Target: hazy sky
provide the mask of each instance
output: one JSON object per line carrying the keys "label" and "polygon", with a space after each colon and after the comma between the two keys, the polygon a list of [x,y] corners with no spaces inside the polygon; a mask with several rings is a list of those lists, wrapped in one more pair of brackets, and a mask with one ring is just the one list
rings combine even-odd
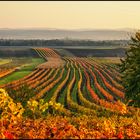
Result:
{"label": "hazy sky", "polygon": [[10,1],[12,2],[4,1],[0,1],[0,28],[36,28],[34,27],[43,28],[55,28],[72,29],[79,28],[77,29],[86,28],[99,29],[99,28],[103,29],[106,28],[110,29],[117,28],[140,28],[140,1],[85,1],[41,1]]}

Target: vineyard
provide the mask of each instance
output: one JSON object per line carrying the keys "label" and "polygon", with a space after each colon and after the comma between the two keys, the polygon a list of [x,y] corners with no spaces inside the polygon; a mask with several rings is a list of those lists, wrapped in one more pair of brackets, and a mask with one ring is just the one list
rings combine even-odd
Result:
{"label": "vineyard", "polygon": [[1,63],[0,66],[0,79],[12,73],[17,70],[23,65],[26,63],[24,62],[28,60],[22,59],[23,60],[13,59],[9,59],[8,61],[7,59],[7,63]]}
{"label": "vineyard", "polygon": [[[8,126],[7,130],[11,130],[13,129],[12,133],[5,131],[6,127],[0,131],[4,133],[0,135],[1,137],[5,137],[5,134],[12,137],[20,137],[24,135],[24,138],[92,138],[138,138],[140,134],[140,129],[139,114],[137,114],[137,119],[133,119],[134,112],[139,112],[138,108],[131,107],[126,104],[125,100],[125,96],[124,87],[122,86],[121,75],[119,71],[118,65],[114,63],[106,63],[106,60],[102,61],[97,60],[92,57],[81,57],[71,56],[73,57],[62,56],[55,50],[48,48],[32,48],[39,56],[45,60],[45,62],[39,65],[28,75],[23,78],[4,84],[0,85],[0,88],[5,89],[9,88],[11,89],[18,90],[21,86],[26,84],[30,89],[35,89],[34,94],[30,99],[27,104],[34,114],[38,110],[39,114],[41,109],[44,112],[54,112],[51,114],[57,114],[61,115],[57,117],[51,116],[47,123],[37,119],[35,123],[34,130],[29,133],[25,135],[22,133],[26,133],[26,128],[21,132],[15,133],[17,127],[17,131],[24,126],[23,122],[20,122],[21,126],[17,123],[12,125],[10,129]],[[4,76],[14,71],[14,68],[6,71],[0,71],[0,77]],[[26,120],[25,123],[31,125],[32,121],[30,120]],[[59,125],[60,122],[63,122],[64,124]],[[19,114],[23,113],[24,108],[22,113],[19,110]],[[121,125],[117,129],[117,125]],[[34,108],[36,107],[40,108],[40,109]],[[114,116],[120,116],[117,118]],[[110,119],[106,118],[110,116]],[[44,128],[41,132],[41,130],[44,126]],[[38,130],[38,133],[34,131]],[[41,125],[39,129],[39,124]],[[66,118],[61,117],[65,116]],[[79,117],[75,116],[79,115]],[[46,136],[45,134],[49,134]]]}

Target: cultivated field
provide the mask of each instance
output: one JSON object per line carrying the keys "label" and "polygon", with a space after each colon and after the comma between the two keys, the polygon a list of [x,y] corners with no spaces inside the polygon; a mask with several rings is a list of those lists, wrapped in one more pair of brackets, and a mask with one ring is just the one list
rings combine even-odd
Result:
{"label": "cultivated field", "polygon": [[[42,130],[39,134],[32,132],[26,135],[20,133],[17,137],[22,136],[20,137],[35,138],[89,138],[137,138],[139,134],[140,126],[138,120],[133,118],[134,112],[136,112],[136,108],[132,107],[126,105],[125,98],[124,87],[122,86],[121,75],[119,71],[118,65],[120,62],[119,57],[115,58],[108,57],[108,58],[85,57],[69,56],[62,56],[55,50],[48,48],[33,48],[40,58],[42,58],[45,62],[42,61],[42,64],[39,64],[34,67],[33,71],[28,74],[22,78],[8,82],[9,83],[0,84],[0,88],[6,89],[8,88],[18,90],[21,86],[25,85],[29,87],[29,89],[34,89],[34,92],[28,103],[23,107],[26,108],[30,104],[31,109],[34,113],[34,107],[39,107],[40,104],[45,106],[44,111],[48,111],[52,114],[57,114],[68,117],[66,119],[70,124],[67,133],[65,129],[65,134],[61,134],[57,132],[63,133],[63,130],[58,130],[58,126],[55,126],[60,120],[64,123],[63,117],[58,119],[51,117],[52,120],[48,119],[46,126],[49,124],[51,127],[56,129],[55,132],[50,132],[46,137],[43,135],[47,132]],[[17,66],[15,66],[8,69],[6,75],[2,70],[0,73],[3,77],[11,73],[16,70]],[[54,121],[54,125],[53,127],[49,122]],[[72,117],[72,118],[70,122],[69,117]],[[17,133],[13,132],[13,136]],[[86,120],[81,119],[83,114],[83,118]],[[134,123],[131,125],[132,120]],[[16,123],[15,126],[19,127]],[[22,65],[18,65],[19,68]],[[88,127],[88,125],[91,121],[91,123]],[[37,131],[40,131],[39,127]],[[7,63],[0,66],[6,65]],[[8,63],[13,63],[12,61]],[[50,111],[49,106],[51,106]],[[32,104],[34,101],[34,105]],[[38,109],[39,111],[42,109]],[[105,117],[104,119],[101,117]],[[53,134],[51,137],[51,133]]]}
{"label": "cultivated field", "polygon": [[37,65],[39,65],[39,64],[44,62],[44,60],[40,58],[35,58],[29,57],[31,58],[22,57],[18,58],[14,57],[9,59],[4,59],[3,57],[2,61],[4,63],[0,65],[0,85],[3,84],[22,78],[30,73],[34,70]]}

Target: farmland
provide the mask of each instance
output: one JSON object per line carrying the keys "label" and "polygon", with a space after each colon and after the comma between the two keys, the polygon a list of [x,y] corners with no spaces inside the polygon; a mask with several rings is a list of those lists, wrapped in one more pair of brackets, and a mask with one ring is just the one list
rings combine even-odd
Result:
{"label": "farmland", "polygon": [[[6,64],[0,65],[1,72],[0,77],[0,84],[4,84],[10,82],[14,80],[18,80],[18,79],[22,78],[32,72],[32,69],[33,71],[35,67],[41,63],[45,62],[44,61],[43,59],[39,58],[31,58],[33,57],[28,58],[22,57],[23,58],[18,58],[18,59],[14,57],[14,58],[11,59],[11,62]],[[10,60],[8,59],[2,59],[5,60]]]}
{"label": "farmland", "polygon": [[[11,122],[5,122],[6,125],[11,125],[6,128],[4,124],[0,134],[1,138],[5,131],[10,133],[11,137],[24,138],[138,138],[140,134],[139,112],[139,108],[127,106],[125,98],[125,93],[121,77],[122,75],[119,70],[120,57],[124,57],[122,53],[120,56],[112,57],[94,57],[89,54],[90,50],[79,49],[54,49],[42,47],[30,48],[30,54],[32,51],[36,58],[28,58],[16,59],[11,62],[1,64],[0,67],[4,66],[10,71],[8,74],[9,78],[1,70],[0,74],[4,77],[0,82],[0,88],[9,91],[9,94],[4,94],[10,101],[14,108],[10,108],[13,112],[18,110],[18,116],[20,119],[16,119],[16,114],[11,120]],[[16,97],[20,98],[20,94],[15,94],[15,98],[8,89],[18,93],[20,88],[25,85],[28,89],[33,91],[32,97],[28,100],[20,103],[20,108],[16,107]],[[5,118],[9,116],[7,107],[6,116],[2,114]],[[13,72],[18,67],[22,68],[17,72]],[[23,115],[30,118],[31,119],[24,119]],[[16,128],[20,132],[16,134]],[[24,130],[20,129],[24,126]],[[26,97],[22,96],[23,100]],[[33,125],[31,130],[30,125]],[[30,62],[33,64],[29,66]],[[19,73],[23,71],[23,74]],[[1,93],[6,91],[0,91]],[[14,121],[18,121],[15,124]],[[18,61],[16,66],[16,61]],[[25,65],[25,67],[21,66]]]}

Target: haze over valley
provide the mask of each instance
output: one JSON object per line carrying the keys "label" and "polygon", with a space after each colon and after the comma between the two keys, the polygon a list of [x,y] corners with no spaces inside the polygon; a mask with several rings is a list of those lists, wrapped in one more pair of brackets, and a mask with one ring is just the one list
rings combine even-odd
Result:
{"label": "haze over valley", "polygon": [[60,29],[38,28],[39,29],[34,28],[24,29],[2,29],[1,27],[0,32],[0,39],[42,39],[46,40],[55,39],[72,39],[97,40],[129,40],[131,35],[133,35],[136,29],[135,30],[133,29],[78,29],[80,30],[76,29],[72,30]]}

